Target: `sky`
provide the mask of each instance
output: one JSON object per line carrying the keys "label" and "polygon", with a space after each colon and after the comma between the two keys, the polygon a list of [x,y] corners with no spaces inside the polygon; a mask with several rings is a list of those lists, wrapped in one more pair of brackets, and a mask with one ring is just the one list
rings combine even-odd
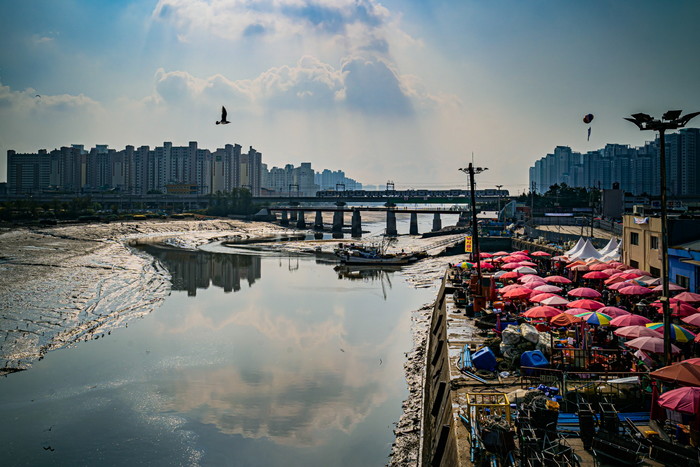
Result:
{"label": "sky", "polygon": [[[592,0],[584,1],[502,0],[27,0],[0,0],[0,181],[6,180],[6,150],[32,153],[77,144],[107,144],[118,151],[127,145],[156,147],[167,141],[180,146],[192,141],[211,151],[230,143],[260,150],[268,167],[311,162],[314,170],[341,170],[361,183],[383,185],[391,179],[397,189],[466,187],[466,175],[458,170],[470,163],[490,169],[476,176],[479,189],[502,185],[513,193],[528,191],[528,168],[560,144],[584,153],[614,143],[638,146],[655,138],[622,118],[641,111],[658,117],[667,110],[700,111],[699,3],[695,0]],[[215,126],[222,105],[227,107],[230,125]],[[593,113],[590,142],[582,117]]]}

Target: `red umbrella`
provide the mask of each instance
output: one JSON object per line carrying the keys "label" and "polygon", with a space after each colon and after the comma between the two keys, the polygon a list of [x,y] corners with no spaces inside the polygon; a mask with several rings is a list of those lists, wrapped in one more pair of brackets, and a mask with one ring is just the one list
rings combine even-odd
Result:
{"label": "red umbrella", "polygon": [[548,276],[543,279],[548,283],[568,284],[572,283],[570,282],[572,281],[565,277],[561,276]]}
{"label": "red umbrella", "polygon": [[491,263],[483,261],[480,261],[479,264],[481,269],[489,270],[494,269],[495,269],[495,266]]}
{"label": "red umbrella", "polygon": [[562,314],[562,311],[550,306],[537,306],[529,309],[523,313],[523,316],[529,318],[550,318]]}
{"label": "red umbrella", "polygon": [[666,366],[650,373],[650,376],[669,382],[692,386],[700,386],[700,367],[691,363],[681,362]]}
{"label": "red umbrella", "polygon": [[605,269],[601,272],[604,272],[610,276],[612,276],[615,274],[619,273],[619,271],[615,269]]}
{"label": "red umbrella", "polygon": [[[628,341],[625,343],[627,346],[648,352],[655,353],[664,353],[664,339],[655,337],[641,337]],[[680,349],[676,345],[671,344],[671,353],[679,353]]]}
{"label": "red umbrella", "polygon": [[480,252],[479,255],[480,258],[490,258],[494,255],[486,252]]}
{"label": "red umbrella", "polygon": [[572,308],[582,308],[588,311],[595,311],[605,306],[606,305],[598,301],[587,299],[583,299],[579,300],[573,301],[567,304],[567,307]]}
{"label": "red umbrella", "polygon": [[542,285],[535,287],[534,291],[543,292],[558,293],[562,291],[562,288],[553,285],[549,285],[545,284],[546,285]]}
{"label": "red umbrella", "polygon": [[582,276],[585,279],[606,279],[610,277],[610,275],[602,271],[598,270],[590,270],[592,271],[587,273]]}
{"label": "red umbrella", "polygon": [[555,294],[546,292],[534,294],[537,291],[533,291],[533,295],[531,295],[529,299],[531,302],[538,303],[545,299],[555,296],[558,296]]}
{"label": "red umbrella", "polygon": [[[671,316],[683,318],[683,317],[687,317],[698,313],[698,310],[691,306],[686,303],[680,302],[676,302],[669,305],[670,306]],[[659,314],[663,314],[663,307],[661,304],[655,305],[656,301],[652,306],[656,307]]]}
{"label": "red umbrella", "polygon": [[537,267],[539,266],[535,263],[531,261],[523,260],[525,261],[520,261],[521,266]]}
{"label": "red umbrella", "polygon": [[521,273],[520,273],[516,271],[510,271],[505,273],[500,276],[501,279],[513,279],[517,278],[521,276]]}
{"label": "red umbrella", "polygon": [[610,264],[602,262],[600,263],[596,263],[589,266],[590,271],[603,271],[610,268]]}
{"label": "red umbrella", "polygon": [[510,291],[516,289],[520,289],[524,288],[524,286],[520,284],[511,284],[498,289],[498,292],[502,294]]}
{"label": "red umbrella", "polygon": [[689,363],[695,365],[700,365],[700,358],[691,358],[689,359],[683,360],[683,361],[679,363]]}
{"label": "red umbrella", "polygon": [[522,266],[521,265],[521,264],[517,262],[509,262],[500,266],[501,269],[506,270],[512,270]]}
{"label": "red umbrella", "polygon": [[551,254],[543,251],[536,251],[532,253],[531,252],[531,256],[547,257],[551,256]]}
{"label": "red umbrella", "polygon": [[545,282],[540,279],[532,278],[520,282],[524,285],[532,289],[533,289],[538,286],[546,284]]}
{"label": "red umbrella", "polygon": [[611,320],[610,325],[620,327],[624,326],[639,325],[644,325],[653,321],[643,316],[634,314],[630,314],[616,317]]}
{"label": "red umbrella", "polygon": [[509,253],[504,251],[500,251],[495,253],[491,254],[494,256],[505,256],[509,255]]}
{"label": "red umbrella", "polygon": [[624,310],[624,309],[612,306],[607,306],[596,310],[599,312],[607,314],[613,317],[614,318],[618,316],[622,316],[632,314],[628,311]]}
{"label": "red umbrella", "polygon": [[570,290],[568,293],[568,295],[581,298],[592,298],[592,299],[601,297],[601,293],[591,288],[585,287],[581,287]]}
{"label": "red umbrella", "polygon": [[527,297],[531,294],[532,290],[528,288],[524,288],[514,289],[513,289],[503,294],[504,299],[505,298],[522,298]]}
{"label": "red umbrella", "polygon": [[[673,292],[676,291],[685,291],[686,289],[678,285],[673,283],[669,283],[669,291]],[[655,292],[663,292],[663,285],[658,285],[651,289]],[[693,300],[682,299],[680,300],[691,301]],[[688,293],[692,295],[698,295],[696,294]],[[645,283],[647,283],[648,284],[649,283],[645,281]],[[700,300],[700,295],[698,297]]]}
{"label": "red umbrella", "polygon": [[632,285],[618,289],[618,293],[625,295],[633,295],[637,296],[646,295],[653,293],[651,289],[637,285]]}
{"label": "red umbrella", "polygon": [[700,302],[700,294],[689,292],[682,292],[674,297],[675,299],[684,301],[692,303],[696,303]]}
{"label": "red umbrella", "polygon": [[570,269],[573,271],[589,271],[589,269],[588,265],[584,264],[579,264],[572,266]]}
{"label": "red umbrella", "polygon": [[556,316],[551,319],[550,324],[554,326],[567,326],[576,323],[582,322],[583,320],[581,317],[575,316],[567,313],[563,313]]}
{"label": "red umbrella", "polygon": [[663,334],[662,334],[657,331],[642,325],[633,325],[631,326],[624,326],[619,328],[614,331],[614,334],[618,336],[630,339],[647,336],[652,337],[658,337],[663,338]]}
{"label": "red umbrella", "polygon": [[679,412],[691,414],[697,414],[700,409],[700,387],[683,387],[677,389],[671,390],[664,393],[658,398],[658,406]]}
{"label": "red umbrella", "polygon": [[575,315],[579,315],[583,313],[590,313],[590,310],[585,309],[581,308],[571,308],[564,311],[565,314]]}
{"label": "red umbrella", "polygon": [[636,277],[647,276],[651,276],[650,272],[634,268],[636,269],[630,269],[624,270],[624,273],[629,274],[634,274],[638,276]]}
{"label": "red umbrella", "polygon": [[619,290],[619,289],[627,287],[634,284],[631,283],[623,280],[620,280],[622,281],[611,283],[612,284],[607,284],[606,287],[611,290]]}
{"label": "red umbrella", "polygon": [[689,324],[695,326],[700,327],[700,313],[697,313],[681,318],[681,321],[687,324]]}

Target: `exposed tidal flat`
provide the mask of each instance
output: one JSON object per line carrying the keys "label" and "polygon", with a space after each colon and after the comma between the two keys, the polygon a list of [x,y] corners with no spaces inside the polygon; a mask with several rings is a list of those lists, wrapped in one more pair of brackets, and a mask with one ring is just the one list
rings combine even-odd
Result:
{"label": "exposed tidal flat", "polygon": [[[425,304],[431,302],[448,258],[428,259],[398,272],[342,278],[327,264],[317,264],[316,253],[332,251],[337,241],[266,243],[253,252],[223,255],[228,242],[290,233],[276,225],[228,220],[157,221],[15,229],[0,234],[0,353],[7,378],[0,380],[3,413],[15,423],[2,429],[15,465],[241,465],[384,465],[395,442],[393,463],[400,466],[417,455],[417,404],[421,359],[420,348],[412,348],[424,338]],[[415,237],[401,237],[393,249],[427,249],[430,244]]]}

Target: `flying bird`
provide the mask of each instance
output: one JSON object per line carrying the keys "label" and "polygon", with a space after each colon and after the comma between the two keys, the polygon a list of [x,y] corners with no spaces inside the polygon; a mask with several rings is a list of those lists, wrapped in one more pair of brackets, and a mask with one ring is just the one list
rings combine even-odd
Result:
{"label": "flying bird", "polygon": [[227,116],[227,112],[224,106],[222,106],[222,111],[221,120],[216,122],[217,125],[222,124],[228,124],[232,122],[226,120]]}

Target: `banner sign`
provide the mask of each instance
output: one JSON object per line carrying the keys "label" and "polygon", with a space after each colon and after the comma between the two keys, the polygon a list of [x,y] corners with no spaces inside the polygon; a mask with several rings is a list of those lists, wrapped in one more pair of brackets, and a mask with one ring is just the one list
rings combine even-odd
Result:
{"label": "banner sign", "polygon": [[471,253],[472,251],[472,237],[470,236],[465,238],[465,253]]}
{"label": "banner sign", "polygon": [[639,225],[644,224],[648,224],[648,217],[641,218],[637,217],[634,217],[634,223]]}

